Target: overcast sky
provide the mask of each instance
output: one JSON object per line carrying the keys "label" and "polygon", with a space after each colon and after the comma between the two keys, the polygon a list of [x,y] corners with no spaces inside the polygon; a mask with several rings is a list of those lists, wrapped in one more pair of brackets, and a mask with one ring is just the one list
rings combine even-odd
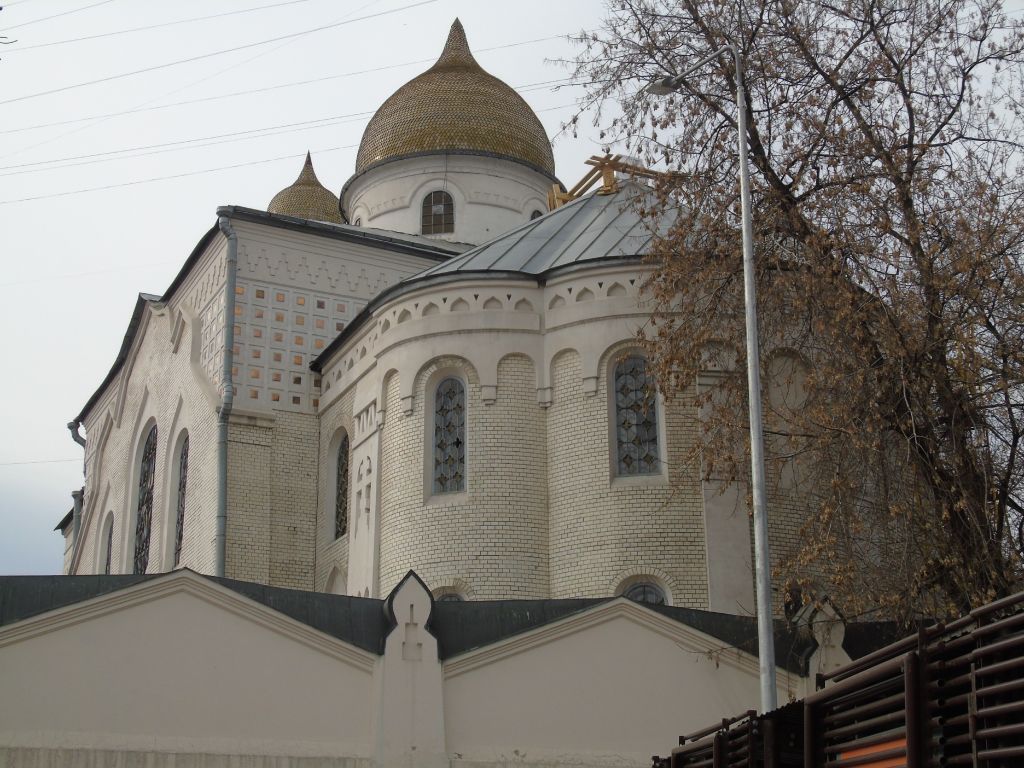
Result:
{"label": "overcast sky", "polygon": [[470,0],[184,0],[173,3],[137,0],[1,0],[0,34],[18,42],[0,47],[0,344],[0,400],[4,405],[0,450],[0,574],[60,573],[63,539],[51,530],[71,506],[70,491],[82,485],[81,452],[65,428],[105,376],[120,345],[139,291],[162,294],[200,237],[215,222],[216,207],[232,203],[264,210],[272,196],[295,179],[308,147],[321,182],[337,193],[353,170],[356,149],[367,120],[388,95],[431,64],[439,54],[453,19],[460,17],[480,65],[520,91],[555,139],[557,174],[570,186],[588,170],[582,161],[600,149],[595,140],[556,138],[581,89],[551,87],[571,73],[550,61],[574,55],[565,35],[596,26],[603,12],[599,0],[489,2]]}

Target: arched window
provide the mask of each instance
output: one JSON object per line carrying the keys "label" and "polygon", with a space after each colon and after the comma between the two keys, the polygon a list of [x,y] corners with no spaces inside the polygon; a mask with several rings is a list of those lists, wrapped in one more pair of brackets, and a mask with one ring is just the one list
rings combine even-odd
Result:
{"label": "arched window", "polygon": [[454,204],[451,195],[443,191],[434,191],[425,196],[422,203],[422,211],[421,234],[442,234],[454,232]]}
{"label": "arched window", "polygon": [[186,500],[188,465],[189,437],[187,433],[180,448],[178,467],[178,488],[173,563],[175,567],[179,564],[183,542],[183,536]]}
{"label": "arched window", "polygon": [[463,383],[457,378],[449,377],[442,380],[438,385],[435,392],[433,421],[434,425],[433,443],[434,455],[433,488],[435,493],[457,492],[465,490],[465,389]]}
{"label": "arched window", "polygon": [[649,373],[646,358],[637,354],[632,354],[619,361],[614,368],[614,386],[616,446],[617,454],[617,475],[624,476],[654,474],[660,472],[657,415],[655,387],[653,376]]}
{"label": "arched window", "polygon": [[456,592],[445,592],[436,597],[436,602],[460,602],[464,601],[464,597],[460,594]]}
{"label": "arched window", "polygon": [[533,211],[530,216],[530,220],[534,220],[541,217],[544,213],[542,211],[538,209]]}
{"label": "arched window", "polygon": [[149,555],[155,474],[157,438],[159,436],[155,424],[150,430],[145,442],[140,464],[138,500],[136,519],[134,562],[134,574],[144,574],[147,568]]}
{"label": "arched window", "polygon": [[113,530],[113,512],[108,514],[105,526],[104,551],[104,565],[103,574],[107,575],[111,574],[112,556]]}
{"label": "arched window", "polygon": [[656,605],[665,605],[667,602],[665,591],[655,583],[642,581],[633,583],[622,592],[623,596],[631,600],[638,602]]}
{"label": "arched window", "polygon": [[346,433],[341,439],[336,458],[335,509],[335,521],[334,530],[336,539],[342,537],[347,532],[348,512],[349,446],[349,439]]}

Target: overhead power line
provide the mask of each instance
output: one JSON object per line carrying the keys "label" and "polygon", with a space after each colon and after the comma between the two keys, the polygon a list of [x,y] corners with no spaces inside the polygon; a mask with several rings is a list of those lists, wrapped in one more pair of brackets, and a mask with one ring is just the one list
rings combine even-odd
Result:
{"label": "overhead power line", "polygon": [[[285,155],[269,158],[175,174],[93,187],[9,200],[0,201],[0,205],[32,201],[133,186],[161,181],[177,179],[221,171],[266,164],[279,161],[305,158],[305,153]],[[358,144],[351,144],[323,149],[311,150],[316,154],[325,154],[344,149],[356,148]]]}
{"label": "overhead power line", "polygon": [[[239,140],[265,138],[305,130],[328,127],[348,122],[353,122],[374,114],[373,110],[365,111],[225,133],[148,145],[141,145],[93,153],[49,159],[0,167],[0,178],[10,176],[76,167],[97,163],[148,156],[167,152],[208,147]],[[516,87],[515,91],[523,93],[554,85],[572,85],[570,78],[547,81]]]}
{"label": "overhead power line", "polygon": [[75,38],[25,45],[20,45],[7,51],[8,54],[24,51],[98,39],[173,26],[210,20],[286,6],[309,2],[311,0],[285,0],[287,1],[224,12],[210,15],[177,20],[90,35]]}
{"label": "overhead power line", "polygon": [[365,20],[393,14],[413,8],[437,2],[439,0],[421,0],[419,2],[356,18],[337,22],[242,45],[220,50],[114,75],[12,98],[0,101],[0,105],[29,100],[66,91],[121,79],[230,53],[269,44],[278,41],[290,39]]}
{"label": "overhead power line", "polygon": [[[76,13],[103,5],[113,1],[114,0],[100,0],[99,2],[73,9],[49,16],[36,19],[20,23],[15,25],[3,27],[1,31],[6,32],[11,30]],[[12,5],[10,4],[0,4],[1,5]]]}
{"label": "overhead power line", "polygon": [[[0,129],[0,135],[21,132],[134,114],[165,109],[241,96],[256,94],[332,80],[368,74],[420,64],[432,63],[436,57],[414,60],[354,71],[268,86],[185,100],[163,105],[148,106],[115,112],[63,120],[14,128]],[[555,35],[550,37],[538,38],[475,50],[477,54],[565,38],[565,35]]]}
{"label": "overhead power line", "polygon": [[[100,186],[0,201],[0,205],[5,205],[74,195],[127,187],[212,173],[221,171],[266,164],[284,160],[292,160],[306,157],[305,153],[286,155],[234,164],[163,176],[140,179]],[[359,144],[350,144],[328,148],[310,150],[314,154],[321,155],[340,150],[357,148]],[[536,110],[537,113],[562,109],[575,105],[571,103]]]}

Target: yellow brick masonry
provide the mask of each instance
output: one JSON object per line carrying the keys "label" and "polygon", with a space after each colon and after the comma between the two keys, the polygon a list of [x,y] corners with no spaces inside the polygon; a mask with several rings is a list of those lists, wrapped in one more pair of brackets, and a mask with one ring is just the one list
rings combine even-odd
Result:
{"label": "yellow brick masonry", "polygon": [[579,355],[570,349],[555,358],[552,367],[553,401],[547,416],[551,535],[551,598],[607,596],[620,577],[639,573],[664,574],[675,605],[703,608],[707,606],[707,581],[704,548],[703,509],[697,470],[681,465],[696,424],[696,413],[678,398],[658,414],[666,419],[667,453],[672,483],[654,477],[638,483],[611,477],[609,420],[611,416],[606,376],[613,351],[602,365],[597,394],[590,396],[583,395]]}
{"label": "yellow brick masonry", "polygon": [[[532,362],[523,356],[509,356],[499,363],[497,399],[493,406],[481,403],[478,376],[459,357],[440,358],[417,374],[413,414],[402,415],[397,376],[392,377],[387,388],[387,415],[381,439],[381,530],[380,583],[382,594],[391,589],[409,568],[414,568],[434,589],[463,584],[473,599],[540,598],[549,596],[546,468],[547,452],[543,411],[536,402],[536,378]],[[433,406],[433,392],[426,389],[434,373],[445,369],[462,372],[467,382],[467,493],[426,497],[424,450],[427,440],[424,413]]]}

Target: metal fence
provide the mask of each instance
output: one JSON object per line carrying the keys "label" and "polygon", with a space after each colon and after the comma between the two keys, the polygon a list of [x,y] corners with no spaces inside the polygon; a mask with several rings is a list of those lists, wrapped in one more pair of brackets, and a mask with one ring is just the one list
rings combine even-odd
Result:
{"label": "metal fence", "polygon": [[681,738],[669,758],[654,757],[654,768],[797,768],[915,768],[1024,766],[1024,597],[1023,593],[987,605],[948,625],[936,624],[818,679],[818,691],[807,698],[761,716],[752,711]]}

